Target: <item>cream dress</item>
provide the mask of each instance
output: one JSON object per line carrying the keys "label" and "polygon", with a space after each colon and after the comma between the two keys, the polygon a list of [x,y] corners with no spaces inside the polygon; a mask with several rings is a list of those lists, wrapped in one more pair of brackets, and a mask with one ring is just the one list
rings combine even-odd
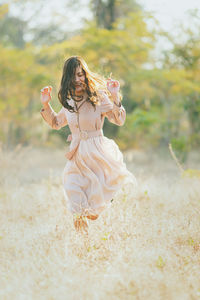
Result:
{"label": "cream dress", "polygon": [[[127,170],[126,165],[123,160],[123,156],[117,144],[111,139],[104,136],[102,128],[104,123],[104,118],[107,117],[110,122],[120,126],[124,124],[126,117],[126,112],[122,104],[120,107],[114,104],[110,100],[104,92],[98,104],[95,109],[89,102],[85,102],[80,108],[78,113],[71,113],[64,107],[56,114],[50,104],[46,109],[42,108],[40,112],[45,121],[53,128],[57,130],[64,126],[68,125],[72,134],[68,136],[68,141],[71,141],[69,150],[66,154],[67,162],[63,171],[62,178],[65,196],[67,200],[69,210],[74,214],[87,215],[93,215],[100,214],[102,210],[109,206],[114,195],[127,183],[132,184],[134,189],[137,184],[136,179],[132,173]],[[73,108],[75,104],[72,98],[69,103]],[[81,105],[82,101],[78,103],[78,107]]]}

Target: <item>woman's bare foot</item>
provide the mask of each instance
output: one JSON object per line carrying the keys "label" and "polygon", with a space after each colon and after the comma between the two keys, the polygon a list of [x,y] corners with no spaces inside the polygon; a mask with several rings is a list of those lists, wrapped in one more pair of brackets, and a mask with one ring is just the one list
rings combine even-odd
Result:
{"label": "woman's bare foot", "polygon": [[74,226],[77,232],[86,233],[88,233],[88,224],[86,218],[82,216],[77,216],[75,217],[74,218]]}
{"label": "woman's bare foot", "polygon": [[86,217],[91,220],[96,220],[98,217],[98,215],[87,215]]}

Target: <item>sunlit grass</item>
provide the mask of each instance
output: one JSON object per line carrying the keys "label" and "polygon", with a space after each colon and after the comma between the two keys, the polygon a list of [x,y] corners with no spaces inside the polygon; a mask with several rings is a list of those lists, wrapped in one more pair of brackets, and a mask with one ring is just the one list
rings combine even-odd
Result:
{"label": "sunlit grass", "polygon": [[[1,169],[0,179],[1,183],[0,200],[1,219],[0,224],[0,299],[108,299],[200,299],[200,293],[200,192],[200,183],[199,176],[179,176],[178,172],[173,174],[169,172],[159,177],[152,173],[152,168],[143,165],[143,174],[139,170],[143,162],[135,163],[136,173],[139,184],[138,191],[132,191],[130,187],[126,187],[116,195],[110,207],[95,221],[89,221],[89,230],[88,237],[76,233],[73,227],[72,216],[67,210],[61,180],[62,165],[64,161],[64,151],[48,151],[29,148],[23,149],[18,148],[11,152],[2,152],[0,157]],[[158,159],[155,163],[159,167],[168,163]],[[135,154],[135,159],[139,161],[139,156]]]}

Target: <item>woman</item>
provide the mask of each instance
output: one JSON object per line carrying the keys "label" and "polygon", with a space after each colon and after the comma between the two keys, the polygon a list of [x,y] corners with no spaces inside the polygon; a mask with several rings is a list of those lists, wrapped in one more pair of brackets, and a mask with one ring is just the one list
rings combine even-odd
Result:
{"label": "woman", "polygon": [[115,194],[122,186],[126,180],[136,185],[136,179],[127,169],[123,160],[123,156],[118,147],[114,141],[104,136],[102,128],[106,116],[111,123],[121,126],[125,123],[126,112],[120,101],[120,86],[119,82],[110,78],[106,81],[100,76],[90,71],[85,61],[81,57],[73,56],[65,61],[58,97],[63,108],[56,114],[49,103],[51,99],[51,87],[46,87],[41,90],[41,100],[43,107],[40,112],[45,121],[54,129],[58,130],[62,127],[68,125],[71,131],[71,135],[69,135],[67,140],[71,141],[69,150],[66,154],[67,162],[62,175],[65,194],[69,208],[74,217],[74,226],[77,231],[82,230],[87,231],[88,224],[86,219],[96,220],[101,212],[111,201]]}

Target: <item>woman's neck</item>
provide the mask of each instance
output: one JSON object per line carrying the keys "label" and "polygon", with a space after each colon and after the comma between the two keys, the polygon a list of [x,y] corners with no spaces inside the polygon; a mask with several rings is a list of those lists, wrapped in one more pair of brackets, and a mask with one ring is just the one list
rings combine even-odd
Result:
{"label": "woman's neck", "polygon": [[87,99],[88,95],[85,91],[82,95],[76,95],[76,93],[73,97],[72,95],[72,99],[76,102],[81,102]]}

